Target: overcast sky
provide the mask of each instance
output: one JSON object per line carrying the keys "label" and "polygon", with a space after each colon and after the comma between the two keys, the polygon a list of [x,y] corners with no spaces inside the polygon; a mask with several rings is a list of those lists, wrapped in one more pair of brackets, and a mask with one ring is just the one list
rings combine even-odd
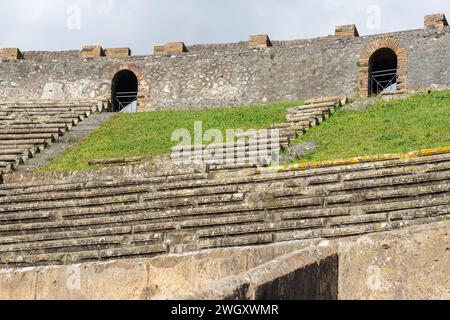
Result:
{"label": "overcast sky", "polygon": [[334,33],[334,25],[356,23],[361,35],[422,28],[424,14],[443,12],[450,18],[450,0],[163,0],[16,0],[12,1],[0,0],[0,47],[18,47],[22,50],[59,50],[78,49],[85,44],[100,44],[104,47],[130,47],[134,54],[151,54],[154,45],[174,41],[183,41],[187,44],[236,42],[247,40],[249,34],[268,33],[273,40],[300,39],[328,35]]}

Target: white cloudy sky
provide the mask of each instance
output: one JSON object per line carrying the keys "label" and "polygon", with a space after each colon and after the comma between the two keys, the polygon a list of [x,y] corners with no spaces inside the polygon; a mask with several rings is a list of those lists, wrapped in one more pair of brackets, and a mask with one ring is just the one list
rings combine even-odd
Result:
{"label": "white cloudy sky", "polygon": [[22,50],[55,50],[78,49],[84,44],[101,44],[105,47],[127,46],[132,48],[134,54],[147,54],[152,52],[153,45],[179,40],[189,44],[245,41],[250,34],[267,33],[275,40],[308,38],[333,34],[335,25],[342,24],[357,23],[361,35],[422,28],[424,14],[443,12],[450,16],[450,0],[444,0],[16,0],[12,1],[0,0],[0,47],[18,47]]}

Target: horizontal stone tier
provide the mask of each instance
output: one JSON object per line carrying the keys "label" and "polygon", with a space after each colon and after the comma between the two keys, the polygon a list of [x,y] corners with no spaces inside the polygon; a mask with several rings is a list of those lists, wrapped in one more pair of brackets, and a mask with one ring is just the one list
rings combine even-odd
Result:
{"label": "horizontal stone tier", "polygon": [[[204,163],[210,165],[215,165],[219,168],[224,169],[230,169],[244,166],[248,167],[266,165],[272,163],[280,153],[280,151],[288,146],[291,140],[303,134],[312,127],[319,125],[333,114],[341,105],[343,98],[337,99],[333,97],[306,105],[290,108],[285,111],[286,115],[286,123],[272,125],[265,130],[255,130],[238,134],[236,138],[242,140],[238,142],[204,145],[197,145],[177,146],[173,147],[171,156],[172,160],[178,163],[189,163],[193,162]],[[256,151],[262,148],[262,151]]]}
{"label": "horizontal stone tier", "polygon": [[[73,193],[65,192],[55,193],[54,198],[49,199],[44,195],[32,194],[3,197],[0,206],[0,211],[3,215],[0,221],[16,220],[20,217],[32,219],[52,218],[51,214],[42,215],[38,212],[30,212],[37,210],[43,210],[48,213],[58,209],[77,207],[81,217],[84,208],[117,203],[122,210],[125,208],[120,204],[131,203],[130,209],[167,209],[173,207],[188,207],[213,201],[224,201],[229,197],[233,201],[241,201],[241,195],[253,195],[251,188],[242,186],[232,191],[228,188],[206,188],[184,192],[158,192],[147,186],[138,187],[125,187],[114,190],[110,189]],[[324,195],[323,186],[312,187],[303,192],[301,188],[293,187],[286,187],[277,191],[273,191],[265,199],[262,195],[256,194],[261,199],[256,203],[246,201],[241,209],[254,208],[261,202],[267,209],[273,205],[287,205],[292,203],[291,198],[297,199],[293,204],[298,206],[309,205],[332,205],[346,202],[371,201],[380,198],[409,196],[414,192],[423,192],[427,194],[444,192],[449,185],[445,183],[449,178],[449,171],[442,173],[438,172],[429,174],[423,177],[409,176],[389,178],[371,183],[363,180],[342,185],[329,183],[328,187],[330,191]],[[403,187],[403,193],[396,193],[389,190],[383,193],[374,191],[378,188],[382,188],[387,185],[398,188]]]}
{"label": "horizontal stone tier", "polygon": [[9,173],[13,171],[27,160],[53,143],[58,141],[62,135],[80,122],[87,118],[93,113],[103,111],[105,107],[104,103],[71,105],[61,104],[57,104],[53,105],[45,103],[41,104],[13,104],[0,104],[0,168],[1,174]]}
{"label": "horizontal stone tier", "polygon": [[140,257],[221,247],[249,245],[323,237],[331,238],[391,230],[411,225],[448,219],[450,212],[450,152],[439,153],[407,159],[398,159],[341,166],[317,168],[302,171],[292,170],[265,173],[258,170],[242,170],[193,172],[183,175],[179,171],[141,179],[111,176],[109,180],[87,179],[81,182],[59,181],[33,184],[19,183],[1,185],[0,193],[0,267],[13,267],[77,263],[87,261]]}

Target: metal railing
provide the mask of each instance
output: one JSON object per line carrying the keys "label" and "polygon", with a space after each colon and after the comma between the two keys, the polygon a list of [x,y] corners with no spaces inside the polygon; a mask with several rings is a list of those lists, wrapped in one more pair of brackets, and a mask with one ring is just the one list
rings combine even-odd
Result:
{"label": "metal railing", "polygon": [[371,74],[371,94],[377,94],[387,90],[392,91],[397,90],[397,69],[388,69],[390,70],[373,71]]}
{"label": "metal railing", "polygon": [[120,113],[133,113],[137,112],[137,100],[134,100],[134,101],[127,105],[127,106],[120,110]]}
{"label": "metal railing", "polygon": [[113,110],[115,112],[129,113],[133,113],[137,111],[137,92],[117,92],[114,97]]}

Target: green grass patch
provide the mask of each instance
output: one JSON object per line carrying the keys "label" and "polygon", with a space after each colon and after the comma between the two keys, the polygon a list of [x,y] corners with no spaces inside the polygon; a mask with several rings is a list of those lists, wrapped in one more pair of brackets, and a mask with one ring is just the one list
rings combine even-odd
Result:
{"label": "green grass patch", "polygon": [[252,106],[193,110],[168,110],[131,114],[119,114],[106,122],[98,129],[93,132],[87,139],[72,147],[53,160],[51,164],[40,171],[82,170],[88,167],[88,161],[94,159],[113,158],[139,156],[146,156],[151,157],[171,152],[170,148],[175,145],[171,140],[172,132],[177,129],[187,129],[193,134],[195,121],[203,121],[203,131],[211,129],[218,129],[225,133],[226,129],[255,129],[267,127],[272,124],[285,122],[285,115],[284,110],[290,107],[301,105],[301,101],[292,103],[281,103],[266,105],[256,105]]}
{"label": "green grass patch", "polygon": [[438,91],[428,95],[418,95],[407,99],[388,102],[381,102],[365,111],[348,111],[340,110],[328,120],[319,126],[313,128],[304,136],[298,138],[296,142],[309,141],[316,141],[318,145],[317,149],[309,155],[298,160],[301,161],[317,161],[360,156],[393,153],[401,153],[423,149],[450,145],[450,91]]}

